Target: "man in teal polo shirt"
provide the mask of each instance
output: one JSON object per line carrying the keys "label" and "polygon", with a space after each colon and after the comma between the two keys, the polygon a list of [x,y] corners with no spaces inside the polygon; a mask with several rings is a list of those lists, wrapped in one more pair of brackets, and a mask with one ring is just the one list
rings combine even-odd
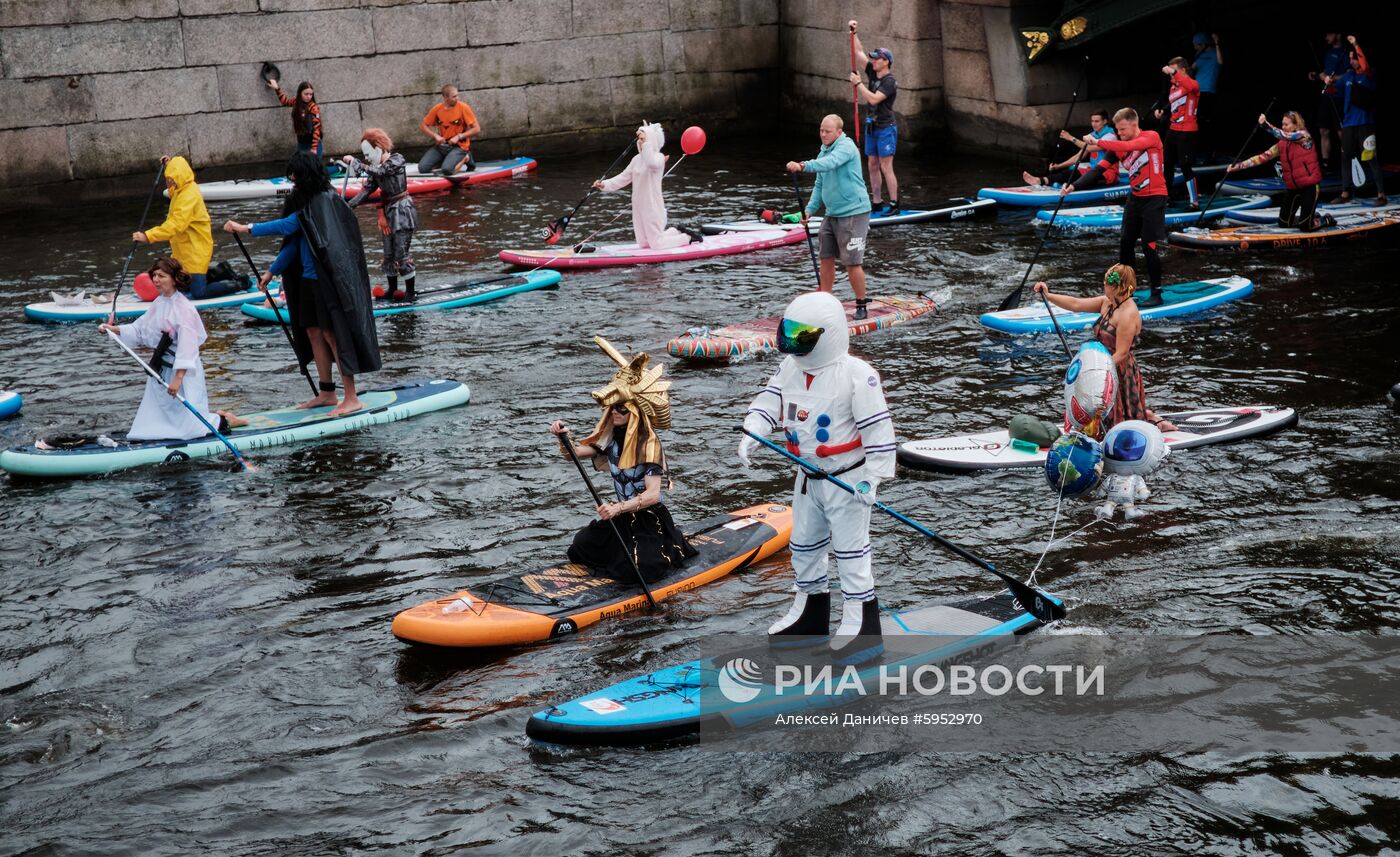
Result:
{"label": "man in teal polo shirt", "polygon": [[816,159],[803,162],[788,161],[786,168],[790,173],[806,172],[816,174],[813,191],[802,214],[803,224],[824,207],[825,211],[818,234],[820,263],[819,290],[832,292],[835,276],[835,262],[839,258],[846,271],[856,298],[855,320],[867,317],[866,283],[863,268],[863,256],[869,225],[871,206],[856,144],[843,132],[843,119],[833,114],[821,120],[819,135],[822,145]]}

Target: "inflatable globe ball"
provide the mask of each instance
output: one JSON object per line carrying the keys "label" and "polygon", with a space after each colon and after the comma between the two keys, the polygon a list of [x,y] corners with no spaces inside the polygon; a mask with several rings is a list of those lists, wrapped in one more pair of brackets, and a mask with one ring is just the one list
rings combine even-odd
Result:
{"label": "inflatable globe ball", "polygon": [[1103,442],[1105,472],[1131,475],[1146,476],[1155,470],[1169,451],[1162,433],[1154,424],[1140,420],[1132,420],[1116,424],[1106,435]]}
{"label": "inflatable globe ball", "polygon": [[1102,439],[1105,423],[1112,411],[1116,395],[1117,373],[1111,355],[1100,342],[1088,342],[1083,345],[1066,371],[1064,385],[1064,405],[1065,423],[1068,429],[1082,432],[1096,439]]}
{"label": "inflatable globe ball", "polygon": [[1063,435],[1052,444],[1046,459],[1045,470],[1048,483],[1055,492],[1065,498],[1079,497],[1093,490],[1101,481],[1104,461],[1103,448],[1101,443],[1077,431]]}

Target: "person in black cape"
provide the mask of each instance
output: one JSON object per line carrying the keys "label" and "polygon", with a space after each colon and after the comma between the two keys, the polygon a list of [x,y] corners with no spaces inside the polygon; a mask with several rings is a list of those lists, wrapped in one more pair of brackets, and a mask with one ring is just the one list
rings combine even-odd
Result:
{"label": "person in black cape", "polygon": [[[302,368],[314,359],[319,377],[320,394],[299,407],[332,406],[331,417],[358,411],[362,406],[356,392],[356,375],[381,369],[369,279],[358,220],[342,198],[333,191],[321,162],[311,153],[298,152],[289,160],[287,173],[293,182],[293,191],[285,200],[281,219],[253,224],[226,221],[224,231],[247,233],[253,236],[282,235],[284,240],[278,256],[262,277],[263,284],[280,274],[290,319],[297,358]],[[333,363],[339,366],[346,396],[338,401],[331,371]]]}

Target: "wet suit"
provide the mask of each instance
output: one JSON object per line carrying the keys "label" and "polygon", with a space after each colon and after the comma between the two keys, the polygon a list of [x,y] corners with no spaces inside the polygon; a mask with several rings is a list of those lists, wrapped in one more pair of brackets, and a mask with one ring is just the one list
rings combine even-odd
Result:
{"label": "wet suit", "polygon": [[1101,139],[1098,144],[1106,153],[1097,167],[1070,185],[1071,190],[1090,185],[1086,180],[1119,163],[1127,172],[1131,192],[1124,205],[1120,241],[1120,263],[1135,268],[1135,244],[1140,240],[1143,247],[1149,282],[1149,295],[1143,306],[1161,305],[1162,264],[1157,249],[1158,243],[1165,240],[1165,217],[1167,201],[1167,187],[1164,175],[1162,140],[1155,131],[1140,131],[1132,141]]}

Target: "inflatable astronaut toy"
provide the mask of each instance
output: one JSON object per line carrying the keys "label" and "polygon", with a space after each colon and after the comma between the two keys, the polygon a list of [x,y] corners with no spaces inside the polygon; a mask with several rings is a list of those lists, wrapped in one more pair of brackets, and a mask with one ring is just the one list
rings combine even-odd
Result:
{"label": "inflatable astronaut toy", "polygon": [[1095,510],[1096,518],[1109,520],[1120,507],[1126,521],[1132,521],[1146,513],[1135,504],[1152,496],[1144,477],[1156,469],[1169,452],[1161,432],[1153,424],[1140,420],[1121,422],[1109,430],[1104,439],[1104,468],[1106,475],[1099,488],[1099,494],[1105,499]]}

